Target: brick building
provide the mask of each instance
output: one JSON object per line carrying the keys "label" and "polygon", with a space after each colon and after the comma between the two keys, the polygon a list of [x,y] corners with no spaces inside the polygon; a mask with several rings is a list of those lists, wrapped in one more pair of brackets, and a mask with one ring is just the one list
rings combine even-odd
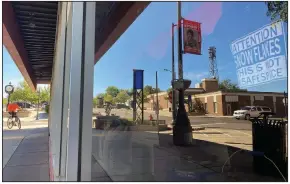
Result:
{"label": "brick building", "polygon": [[[242,107],[247,106],[266,106],[272,109],[276,114],[279,117],[285,116],[285,107],[283,101],[284,97],[284,93],[266,92],[247,91],[243,92],[230,92],[222,91],[218,89],[218,81],[215,79],[203,79],[201,83],[195,86],[197,88],[190,88],[185,91],[185,96],[186,102],[190,95],[192,100],[191,106],[195,103],[202,103],[203,106],[207,114],[222,116],[232,116],[234,111],[238,110]],[[171,103],[167,99],[167,93],[163,92],[158,94],[159,102],[160,109],[168,109],[171,107]],[[143,105],[148,109],[152,109],[153,105],[153,95],[149,95],[148,98],[150,98],[149,102]],[[156,105],[156,96],[155,94],[154,102]],[[188,112],[188,104],[186,104],[186,108]],[[288,107],[286,110],[288,111]]]}

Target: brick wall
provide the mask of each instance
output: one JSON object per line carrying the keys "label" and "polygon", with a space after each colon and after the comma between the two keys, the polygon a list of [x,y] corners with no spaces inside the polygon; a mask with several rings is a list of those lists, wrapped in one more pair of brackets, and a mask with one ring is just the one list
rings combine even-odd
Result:
{"label": "brick wall", "polygon": [[213,96],[209,96],[208,98],[207,96],[207,113],[210,114],[216,114],[214,112],[214,108],[213,103],[214,99]]}
{"label": "brick wall", "polygon": [[[169,109],[167,108],[171,107],[171,103],[166,99],[167,95],[168,94],[160,94],[162,95],[158,95],[159,108],[162,109]],[[157,100],[156,96],[154,97],[153,96],[152,94],[152,98],[150,95],[148,98],[149,99],[148,102],[144,103],[144,107],[148,109],[148,110],[153,108],[153,101],[152,103],[153,97],[154,98],[154,104],[155,102],[156,104]]]}
{"label": "brick wall", "polygon": [[222,95],[217,95],[216,97],[217,107],[217,111],[216,115],[222,116],[224,115],[225,107],[225,103],[222,102],[225,102],[225,97]]}

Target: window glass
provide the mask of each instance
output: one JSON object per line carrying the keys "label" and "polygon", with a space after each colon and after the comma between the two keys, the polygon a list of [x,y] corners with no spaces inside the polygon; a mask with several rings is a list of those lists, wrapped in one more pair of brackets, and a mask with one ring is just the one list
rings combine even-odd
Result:
{"label": "window glass", "polygon": [[[286,21],[278,22],[271,21],[271,16],[267,16],[268,6],[266,2],[181,2],[181,14],[183,18],[181,35],[182,65],[179,65],[178,50],[178,37],[177,26],[172,30],[172,23],[177,24],[177,2],[151,2],[95,65],[94,82],[94,98],[101,99],[103,104],[93,109],[94,114],[92,154],[95,160],[92,166],[92,181],[102,181],[104,177],[113,181],[120,181],[203,182],[230,182],[283,181],[283,177],[271,176],[271,173],[279,173],[274,167],[264,176],[255,171],[256,167],[271,168],[271,162],[266,159],[260,163],[252,154],[257,145],[253,141],[262,137],[268,146],[272,140],[279,141],[263,150],[287,150],[275,146],[283,144],[270,131],[265,135],[255,133],[262,130],[253,128],[253,121],[265,107],[278,110],[271,118],[282,118],[287,117],[283,102],[283,91],[287,91],[287,62],[286,57],[288,33]],[[167,94],[171,92],[172,84],[175,89],[175,103],[167,103],[173,100]],[[97,45],[102,49],[106,48],[106,41],[100,41]],[[134,87],[144,84],[143,88],[133,89],[135,80],[140,82]],[[135,73],[136,69],[143,70],[143,78]],[[184,92],[184,96],[179,96],[181,87],[188,87]],[[181,76],[178,68],[182,69],[184,81],[178,80]],[[284,161],[274,160],[281,168]],[[118,37],[107,37],[99,33],[104,40]],[[172,69],[172,60],[174,60],[174,69]],[[192,105],[187,105],[190,98]],[[116,4],[114,10],[118,9]]]}

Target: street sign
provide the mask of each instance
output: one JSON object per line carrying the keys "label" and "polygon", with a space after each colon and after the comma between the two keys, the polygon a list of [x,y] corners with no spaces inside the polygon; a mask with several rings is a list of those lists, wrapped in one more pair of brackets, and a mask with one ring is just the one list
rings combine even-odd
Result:
{"label": "street sign", "polygon": [[182,79],[184,80],[178,80],[174,81],[174,89],[181,90],[181,89],[185,90],[188,89],[191,83],[191,81],[186,79]]}

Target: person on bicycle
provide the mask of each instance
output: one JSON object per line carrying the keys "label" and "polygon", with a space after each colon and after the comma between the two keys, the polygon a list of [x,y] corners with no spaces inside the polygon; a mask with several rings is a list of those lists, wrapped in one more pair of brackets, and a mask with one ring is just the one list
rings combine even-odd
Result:
{"label": "person on bicycle", "polygon": [[12,104],[8,104],[7,111],[8,109],[8,113],[13,117],[11,118],[17,117],[17,111],[21,109],[18,105],[17,103],[10,103]]}

